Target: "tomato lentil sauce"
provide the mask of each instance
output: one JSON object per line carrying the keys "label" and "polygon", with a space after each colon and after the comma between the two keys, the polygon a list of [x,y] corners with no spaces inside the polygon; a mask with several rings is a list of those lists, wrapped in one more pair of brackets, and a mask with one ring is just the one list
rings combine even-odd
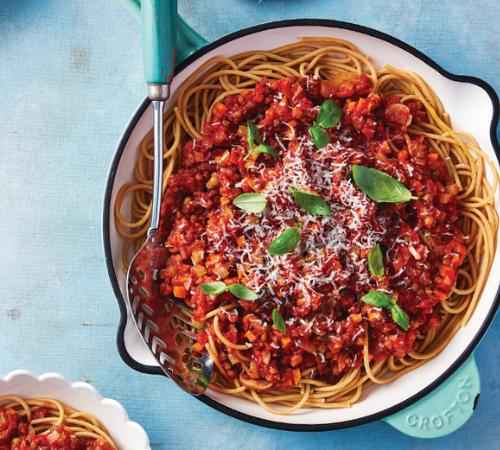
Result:
{"label": "tomato lentil sauce", "polygon": [[[391,355],[400,358],[416,349],[415,338],[440,326],[440,302],[446,299],[456,279],[469,242],[457,222],[461,214],[457,209],[458,186],[449,177],[445,163],[426,143],[425,137],[406,134],[407,126],[420,123],[427,116],[419,100],[401,103],[398,96],[388,98],[372,93],[372,80],[365,75],[342,73],[329,82],[313,76],[293,77],[271,80],[264,78],[253,88],[214,104],[210,120],[203,127],[203,139],[188,142],[183,148],[181,169],[170,178],[162,203],[160,230],[171,256],[160,273],[162,293],[184,299],[194,310],[194,319],[201,322],[206,314],[224,304],[238,303],[238,307],[218,312],[218,327],[225,338],[235,344],[249,346],[247,351],[225,347],[215,333],[213,318],[206,320],[207,328],[197,335],[200,350],[212,337],[219,350],[218,357],[230,379],[259,380],[254,389],[289,388],[299,382],[301,371],[315,366],[320,378],[335,384],[347,370],[363,366],[363,348],[368,342],[369,360],[383,361]],[[354,164],[372,167],[389,174],[409,189],[419,199],[399,204],[377,203],[369,199],[354,183],[351,170]],[[331,141],[323,150],[315,147],[309,131],[324,100],[332,99],[343,109],[339,126],[327,129]],[[410,327],[406,332],[393,321],[390,311],[364,303],[360,298],[374,289],[390,295],[408,316]],[[228,291],[220,295],[205,295],[199,285],[217,281],[243,284],[261,296],[256,302],[239,300]],[[314,193],[328,204],[332,215],[323,217],[303,211],[294,201],[288,187]],[[294,250],[280,257],[267,253],[267,247],[285,228],[301,227],[301,240]],[[242,193],[261,193],[267,200],[267,210],[257,215],[236,208],[231,202]],[[249,151],[246,126],[247,118],[257,125],[261,139],[279,153],[280,157]],[[378,243],[383,251],[384,277],[376,278],[368,270],[367,253]],[[286,335],[273,326],[272,310],[278,308],[286,324]],[[241,370],[241,361],[250,361],[248,375]]]}
{"label": "tomato lentil sauce", "polygon": [[[7,409],[0,407],[0,450],[112,450],[113,448],[106,442],[100,440],[80,438],[75,435],[74,431],[66,427],[53,425],[47,433],[36,435],[33,427],[26,423],[16,411],[12,409]],[[32,413],[32,420],[39,419],[43,419],[47,413],[47,408],[41,407]]]}

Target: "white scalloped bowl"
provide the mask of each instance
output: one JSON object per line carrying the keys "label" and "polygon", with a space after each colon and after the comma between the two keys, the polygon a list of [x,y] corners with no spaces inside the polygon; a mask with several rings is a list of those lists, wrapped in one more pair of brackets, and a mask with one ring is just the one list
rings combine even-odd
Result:
{"label": "white scalloped bowl", "polygon": [[78,410],[92,415],[105,426],[110,436],[119,450],[151,450],[148,437],[144,429],[137,423],[129,420],[127,412],[122,405],[113,399],[103,398],[95,388],[89,384],[82,382],[72,383],[62,376],[56,373],[49,373],[39,376],[25,370],[17,370],[10,373],[5,377],[0,377],[0,396],[11,394],[19,396],[24,399],[42,397],[54,398]]}

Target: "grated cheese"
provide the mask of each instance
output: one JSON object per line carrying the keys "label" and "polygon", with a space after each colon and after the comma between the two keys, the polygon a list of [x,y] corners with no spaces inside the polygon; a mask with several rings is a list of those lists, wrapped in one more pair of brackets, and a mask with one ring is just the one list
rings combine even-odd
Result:
{"label": "grated cheese", "polygon": [[[332,285],[337,294],[351,282],[357,288],[370,284],[371,278],[367,264],[366,253],[383,239],[385,228],[382,217],[379,222],[379,231],[374,230],[371,222],[380,220],[375,216],[376,204],[354,185],[347,175],[351,170],[348,159],[353,150],[340,141],[334,142],[319,150],[315,146],[309,135],[290,140],[288,147],[275,135],[280,147],[283,164],[270,169],[263,164],[251,164],[248,172],[261,173],[265,170],[267,183],[261,194],[267,198],[267,207],[263,213],[254,215],[260,219],[253,223],[247,220],[248,214],[244,213],[222,228],[222,235],[218,236],[212,251],[225,251],[228,258],[236,258],[240,267],[246,264],[247,287],[264,297],[270,294],[275,302],[282,303],[275,293],[285,291],[287,295],[294,294],[299,296],[306,310],[311,308],[315,298],[322,298],[322,285]],[[293,225],[296,220],[302,224],[301,240],[295,249],[285,255],[275,256],[268,253],[267,248],[274,239]],[[301,209],[294,201],[288,187],[316,194],[327,203],[331,212],[331,216],[318,216]],[[234,246],[234,236],[242,235],[246,238],[243,247]],[[330,269],[335,261],[343,261],[342,269]],[[286,273],[286,287],[280,286],[279,281]],[[313,326],[309,322],[307,330]]]}

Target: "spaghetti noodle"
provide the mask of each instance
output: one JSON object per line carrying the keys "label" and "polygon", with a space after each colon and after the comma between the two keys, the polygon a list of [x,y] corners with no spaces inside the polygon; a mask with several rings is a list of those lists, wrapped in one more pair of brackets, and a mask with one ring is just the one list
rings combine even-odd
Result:
{"label": "spaghetti noodle", "polygon": [[[288,414],[302,407],[343,408],[357,401],[367,385],[387,383],[417,368],[442,351],[475,310],[495,255],[498,217],[493,205],[499,179],[494,165],[471,135],[455,130],[439,99],[415,73],[387,66],[377,70],[350,42],[332,38],[305,38],[300,42],[269,51],[251,51],[229,58],[215,57],[193,72],[180,89],[177,102],[165,114],[164,158],[165,162],[161,232],[173,256],[162,273],[164,294],[182,297],[194,310],[194,320],[206,325],[196,344],[212,356],[217,368],[210,388],[254,401],[274,414]],[[115,203],[116,230],[127,239],[122,254],[126,273],[130,246],[140,249],[149,225],[153,169],[152,131],[143,139],[134,174],[138,181],[121,187]],[[374,167],[396,178],[418,195],[418,199],[396,206],[372,202],[352,181],[351,170],[355,164]],[[320,106],[329,97],[342,108],[342,119],[337,127],[327,127],[329,143],[323,150],[310,140]],[[240,283],[262,296],[258,303],[237,299],[233,294],[205,295],[198,286],[223,279],[226,285]],[[323,220],[298,208],[288,190],[304,189],[322,199],[333,214]],[[383,308],[363,303],[362,294],[373,291],[389,294],[410,320],[406,330]],[[286,227],[300,229],[301,245],[284,256],[271,257],[265,249]],[[243,192],[257,192],[267,199],[267,210],[261,214],[246,214],[231,203]],[[258,125],[261,138],[280,158],[252,151],[247,119]],[[383,249],[383,276],[374,276],[366,260],[368,251],[379,243]],[[128,194],[133,193],[131,221],[121,215],[121,206]],[[273,308],[285,315],[281,328],[270,322]],[[270,403],[285,405],[287,409],[273,408]]]}
{"label": "spaghetti noodle", "polygon": [[79,411],[54,399],[50,398],[23,399],[14,395],[0,396],[0,448],[14,449],[29,448],[35,450],[39,448],[57,448],[63,450],[110,450],[116,448],[103,425],[90,415]]}

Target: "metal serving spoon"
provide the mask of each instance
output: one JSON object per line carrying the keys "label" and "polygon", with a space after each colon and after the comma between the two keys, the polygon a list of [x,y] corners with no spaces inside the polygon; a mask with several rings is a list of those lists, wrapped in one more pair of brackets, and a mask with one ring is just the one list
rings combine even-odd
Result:
{"label": "metal serving spoon", "polygon": [[163,107],[170,94],[170,83],[173,77],[175,62],[177,0],[151,0],[141,2],[141,27],[143,59],[145,78],[148,85],[148,97],[151,99],[154,113],[154,173],[151,220],[147,235],[147,240],[131,262],[127,277],[127,296],[134,320],[145,342],[166,374],[184,390],[194,395],[200,395],[205,391],[211,379],[213,371],[213,361],[211,357],[192,349],[192,343],[196,338],[196,330],[186,312],[191,313],[185,303],[174,297],[167,297],[161,294],[159,272],[171,255],[164,245],[158,231],[160,219],[163,173]]}

